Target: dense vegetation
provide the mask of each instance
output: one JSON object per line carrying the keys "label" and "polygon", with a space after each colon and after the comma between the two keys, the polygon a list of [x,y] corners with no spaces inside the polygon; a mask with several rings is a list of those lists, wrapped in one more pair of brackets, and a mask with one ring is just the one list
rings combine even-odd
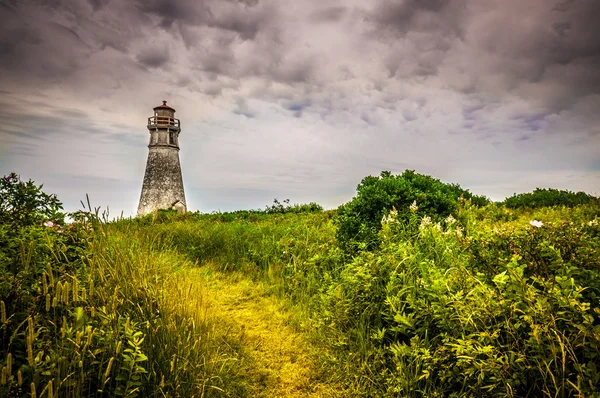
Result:
{"label": "dense vegetation", "polygon": [[433,221],[439,221],[456,211],[460,198],[470,200],[472,204],[482,206],[490,203],[487,198],[473,195],[456,184],[448,184],[429,176],[420,174],[407,169],[402,175],[394,175],[387,171],[382,172],[379,177],[368,176],[363,179],[357,188],[357,195],[349,202],[338,208],[336,221],[337,227],[336,238],[346,254],[353,255],[363,249],[372,250],[378,246],[380,241],[379,232],[381,228],[382,218],[393,209],[399,210],[398,217],[404,222],[408,220],[409,208],[412,204],[416,213],[423,216],[433,217]]}
{"label": "dense vegetation", "polygon": [[354,200],[332,212],[306,205],[305,211],[246,211],[234,213],[206,214],[161,212],[142,218],[106,223],[90,207],[67,226],[62,220],[57,202],[49,214],[41,204],[51,200],[39,188],[13,177],[3,185],[2,199],[16,193],[41,200],[28,207],[26,221],[3,218],[0,239],[2,319],[0,329],[2,379],[0,396],[20,396],[66,396],[113,395],[246,396],[253,392],[244,379],[244,349],[203,312],[202,293],[191,280],[195,267],[208,267],[226,275],[243,275],[269,287],[266,293],[286,303],[298,329],[310,334],[323,369],[329,369],[328,380],[340,384],[339,396],[592,396],[600,394],[599,358],[600,354],[600,206],[597,199],[571,206],[516,206],[489,203],[457,187],[410,171],[396,177],[388,173],[364,179]]}
{"label": "dense vegetation", "polygon": [[515,194],[504,201],[505,206],[509,208],[523,208],[525,207],[534,208],[554,206],[565,206],[572,207],[598,201],[598,199],[584,192],[579,192],[575,193],[567,190],[549,189],[544,189],[536,188],[532,193],[527,193]]}

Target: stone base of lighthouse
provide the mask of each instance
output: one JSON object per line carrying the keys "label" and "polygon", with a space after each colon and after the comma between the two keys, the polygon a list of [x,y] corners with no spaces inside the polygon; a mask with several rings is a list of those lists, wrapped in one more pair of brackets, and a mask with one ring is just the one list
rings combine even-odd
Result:
{"label": "stone base of lighthouse", "polygon": [[181,168],[179,159],[178,148],[171,146],[150,146],[141,195],[137,215],[142,216],[153,212],[160,209],[175,209],[181,212],[185,212],[187,208],[185,199]]}

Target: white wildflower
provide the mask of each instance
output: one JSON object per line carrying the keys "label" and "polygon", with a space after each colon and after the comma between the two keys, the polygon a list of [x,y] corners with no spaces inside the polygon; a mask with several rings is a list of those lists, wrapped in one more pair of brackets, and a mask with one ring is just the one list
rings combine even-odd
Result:
{"label": "white wildflower", "polygon": [[462,239],[463,235],[463,229],[461,227],[457,227],[454,232],[455,232],[455,233],[457,237],[461,237]]}
{"label": "white wildflower", "polygon": [[445,219],[445,221],[447,225],[452,225],[456,220],[452,217],[454,216],[450,215]]}
{"label": "white wildflower", "polygon": [[385,224],[391,223],[392,222],[396,222],[398,213],[394,206],[387,216],[386,214],[383,216],[381,221],[382,225]]}
{"label": "white wildflower", "polygon": [[424,216],[422,220],[421,221],[419,228],[422,229],[426,228],[426,227],[432,223],[431,220],[432,219],[428,216]]}
{"label": "white wildflower", "polygon": [[543,226],[543,223],[542,222],[537,220],[532,220],[534,221],[530,221],[530,225],[534,226],[535,227],[539,228]]}
{"label": "white wildflower", "polygon": [[412,204],[409,207],[410,211],[414,213],[414,212],[418,211],[418,206],[416,202],[416,200],[414,200]]}

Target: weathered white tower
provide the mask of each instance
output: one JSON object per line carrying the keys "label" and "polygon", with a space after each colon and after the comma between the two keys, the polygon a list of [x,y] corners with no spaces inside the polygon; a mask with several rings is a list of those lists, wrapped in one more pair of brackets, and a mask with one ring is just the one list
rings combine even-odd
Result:
{"label": "weathered white tower", "polygon": [[154,108],[154,115],[148,118],[148,129],[150,133],[149,151],[141,195],[137,215],[143,216],[159,209],[175,209],[180,212],[185,212],[187,208],[185,198],[179,155],[179,147],[180,121],[174,118],[175,109],[168,106],[165,100],[163,104]]}

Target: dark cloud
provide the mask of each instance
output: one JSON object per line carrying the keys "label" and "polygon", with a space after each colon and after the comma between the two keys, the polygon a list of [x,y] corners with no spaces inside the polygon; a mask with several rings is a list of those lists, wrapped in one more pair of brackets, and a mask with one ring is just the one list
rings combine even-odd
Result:
{"label": "dark cloud", "polygon": [[89,0],[89,1],[92,6],[94,11],[97,11],[101,9],[106,6],[109,2],[111,0]]}
{"label": "dark cloud", "polygon": [[169,53],[167,49],[154,48],[156,49],[147,50],[139,54],[136,58],[139,62],[145,66],[152,68],[157,68],[167,64],[170,59]]}
{"label": "dark cloud", "polygon": [[342,6],[334,6],[314,11],[310,16],[311,19],[316,22],[336,22],[340,20],[345,16],[347,12],[347,8]]}
{"label": "dark cloud", "polygon": [[452,34],[456,36],[462,36],[465,5],[465,0],[383,0],[378,2],[374,9],[366,17],[379,29],[405,34],[410,31],[417,32],[442,32],[445,34]]}
{"label": "dark cloud", "polygon": [[[546,108],[556,112],[569,107],[580,97],[600,92],[600,24],[596,23],[600,11],[600,2],[591,0],[556,1],[536,0],[524,3],[519,0],[509,0],[501,2],[480,2],[473,0],[398,0],[378,2],[371,10],[363,11],[372,30],[368,34],[369,39],[387,44],[389,50],[381,57],[390,78],[412,79],[420,77],[436,76],[447,80],[447,84],[467,94],[484,93],[500,95],[510,90],[527,99],[543,103]],[[455,81],[451,76],[439,74],[454,70],[461,71],[466,77],[461,81]]]}
{"label": "dark cloud", "polygon": [[0,48],[3,54],[3,67],[0,72],[0,76],[4,75],[8,79],[13,78],[17,75],[32,78],[36,80],[45,79],[55,80],[67,77],[77,69],[85,54],[89,52],[89,48],[73,30],[58,23],[48,22],[34,26],[20,18],[15,18],[5,23],[0,40]]}
{"label": "dark cloud", "polygon": [[259,0],[228,0],[230,1],[238,3],[243,4],[249,7],[253,7],[259,4]]}
{"label": "dark cloud", "polygon": [[212,18],[212,14],[209,7],[205,5],[205,2],[199,2],[188,0],[138,0],[138,8],[143,12],[154,15],[160,19],[160,26],[164,28],[170,28],[176,21],[189,24],[199,25],[204,23]]}
{"label": "dark cloud", "polygon": [[237,114],[243,116],[250,119],[256,117],[256,113],[251,110],[250,109],[248,105],[246,100],[242,98],[238,100],[235,107],[233,111],[234,114]]}
{"label": "dark cloud", "polygon": [[266,70],[266,75],[272,77],[277,81],[289,84],[304,82],[309,81],[315,68],[315,65],[309,62],[299,62],[295,63],[291,60],[287,62],[283,62],[271,68]]}
{"label": "dark cloud", "polygon": [[159,18],[159,24],[162,28],[169,29],[176,23],[191,26],[203,26],[236,32],[243,40],[254,39],[260,28],[272,15],[272,9],[265,7],[257,7],[258,2],[229,1],[225,2],[216,0],[199,2],[192,0],[140,0],[137,5],[141,11]]}

